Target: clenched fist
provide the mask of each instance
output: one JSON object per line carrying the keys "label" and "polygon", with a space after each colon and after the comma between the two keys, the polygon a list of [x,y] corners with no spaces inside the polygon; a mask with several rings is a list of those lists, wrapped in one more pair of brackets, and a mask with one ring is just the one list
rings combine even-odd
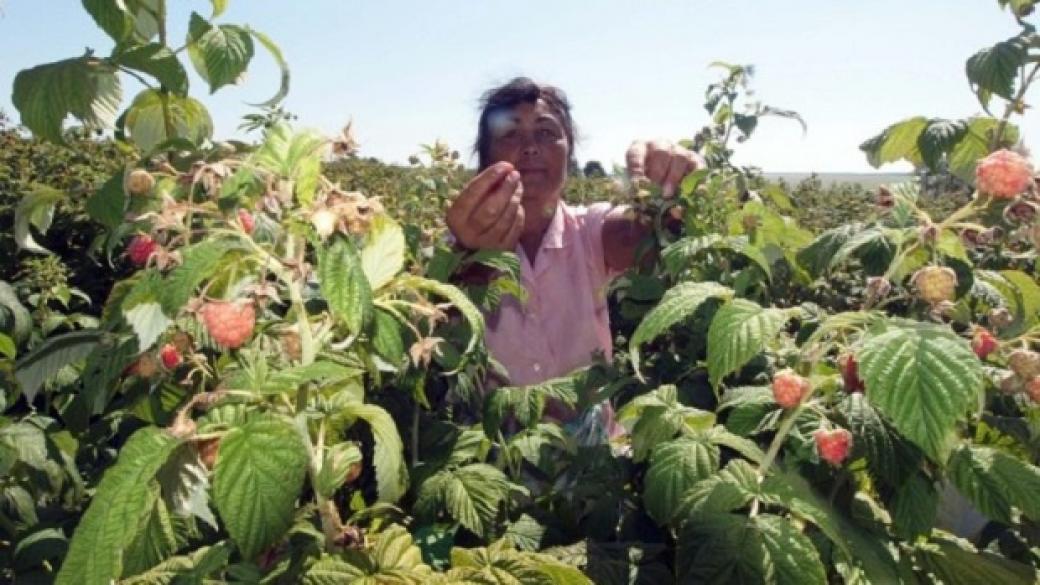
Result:
{"label": "clenched fist", "polygon": [[448,210],[446,223],[457,241],[466,248],[510,251],[514,250],[524,228],[524,210],[521,204],[522,190],[520,173],[509,162],[497,162],[480,173],[467,183]]}

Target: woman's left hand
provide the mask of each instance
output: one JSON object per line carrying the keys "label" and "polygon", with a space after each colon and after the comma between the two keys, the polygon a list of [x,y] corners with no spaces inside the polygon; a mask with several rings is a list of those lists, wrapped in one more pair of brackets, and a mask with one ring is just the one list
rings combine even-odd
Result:
{"label": "woman's left hand", "polygon": [[637,141],[633,142],[626,153],[626,164],[628,173],[631,179],[645,179],[661,186],[663,197],[670,197],[674,195],[682,179],[688,174],[705,166],[704,158],[690,150],[666,141]]}

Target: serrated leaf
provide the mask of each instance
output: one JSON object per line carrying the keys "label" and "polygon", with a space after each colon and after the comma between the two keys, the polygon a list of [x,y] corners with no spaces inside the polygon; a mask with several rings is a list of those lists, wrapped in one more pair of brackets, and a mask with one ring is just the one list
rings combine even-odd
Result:
{"label": "serrated leaf", "polygon": [[47,254],[52,253],[38,244],[33,237],[30,231],[30,226],[33,226],[42,233],[46,233],[52,222],[56,204],[65,198],[65,194],[53,188],[42,185],[37,185],[21,199],[15,211],[14,224],[14,240],[20,249],[41,254]]}
{"label": "serrated leaf", "polygon": [[1011,337],[1020,335],[1030,328],[1040,323],[1040,287],[1034,278],[1024,272],[1016,270],[991,271],[987,270],[977,270],[974,275],[977,280],[996,289],[1005,302],[1005,306],[1013,316],[1013,321],[1001,331],[1002,336]]}
{"label": "serrated leaf", "polygon": [[133,434],[120,451],[117,463],[106,471],[87,510],[73,535],[68,554],[64,559],[56,581],[57,585],[87,583],[109,583],[122,575],[124,564],[124,553],[136,536],[128,527],[137,526],[139,521],[147,512],[152,499],[151,481],[172,450],[178,445],[179,441],[160,428],[146,427]]}
{"label": "serrated leaf", "polygon": [[133,142],[146,153],[160,145],[174,139],[184,139],[198,146],[213,135],[213,123],[209,113],[203,104],[190,97],[184,97],[147,88],[138,94],[126,112],[125,125]]}
{"label": "serrated leaf", "polygon": [[353,243],[345,238],[337,237],[329,246],[319,252],[318,276],[322,292],[333,315],[345,324],[352,333],[357,334],[363,330],[372,317],[373,310],[372,299],[372,289],[363,270],[360,258]]}
{"label": "serrated leaf", "polygon": [[896,123],[890,126],[880,134],[860,145],[860,149],[864,151],[871,166],[877,168],[886,163],[904,160],[916,166],[920,166],[923,161],[918,144],[921,135],[928,124],[928,119],[922,116],[917,116]]}
{"label": "serrated leaf", "polygon": [[288,124],[280,123],[266,130],[263,142],[250,159],[252,163],[281,177],[295,182],[294,192],[297,199],[302,205],[308,205],[312,203],[321,170],[322,154],[327,143],[326,139],[315,133],[306,131],[294,133]]}
{"label": "serrated leaf", "polygon": [[391,314],[377,307],[374,312],[372,326],[372,345],[377,354],[389,363],[395,366],[400,366],[407,357],[404,341],[404,326]]}
{"label": "serrated leaf", "polygon": [[0,306],[10,311],[12,321],[4,324],[6,332],[10,334],[15,342],[20,343],[25,341],[31,333],[33,324],[31,315],[28,310],[21,302],[14,288],[7,281],[0,280]]}
{"label": "serrated leaf", "polygon": [[158,485],[154,481],[149,483],[148,500],[144,514],[133,528],[134,537],[124,552],[123,576],[134,575],[148,570],[172,554],[177,549],[177,540],[168,510],[160,494]]}
{"label": "serrated leaf", "polygon": [[98,189],[88,197],[85,203],[85,209],[91,218],[102,224],[110,230],[115,230],[125,221],[125,213],[128,201],[128,197],[123,187],[123,171],[118,171]]}
{"label": "serrated leaf", "polygon": [[634,461],[643,461],[658,444],[670,440],[680,433],[692,433],[709,429],[715,424],[715,413],[687,406],[679,402],[677,390],[674,385],[664,385],[656,390],[638,397],[626,404],[618,413],[618,422],[630,429]]}
{"label": "serrated leaf", "polygon": [[188,36],[186,44],[189,56],[198,74],[209,83],[211,94],[226,85],[234,83],[246,70],[254,54],[252,37],[246,29],[233,25],[213,25],[193,11],[190,22]]}
{"label": "serrated leaf", "polygon": [[128,43],[135,44],[146,43],[158,34],[158,23],[156,19],[158,12],[158,0],[83,0],[83,6],[102,30],[118,43]]}
{"label": "serrated leaf", "polygon": [[1028,56],[1025,44],[1016,37],[979,51],[967,60],[965,70],[967,77],[983,108],[988,108],[991,96],[995,94],[1009,100],[1013,98],[1018,71],[1025,63]]}
{"label": "serrated leaf", "polygon": [[760,268],[769,280],[772,276],[770,262],[760,249],[751,243],[746,236],[739,235],[723,236],[716,234],[710,234],[705,236],[691,237],[682,239],[668,246],[661,251],[661,258],[670,273],[677,274],[683,270],[696,255],[705,250],[727,250],[743,256]]}
{"label": "serrated leaf", "polygon": [[765,348],[766,344],[773,340],[786,323],[787,318],[783,310],[774,308],[765,308],[753,302],[743,299],[734,299],[720,308],[716,313],[709,327],[707,344],[708,370],[712,385],[717,386],[723,377],[738,370]]}
{"label": "serrated leaf", "polygon": [[40,387],[60,370],[85,358],[96,348],[103,338],[103,332],[96,330],[86,330],[67,333],[49,338],[16,362],[15,376],[27,401],[31,403]]}
{"label": "serrated leaf", "polygon": [[976,585],[984,583],[988,585],[1023,585],[1029,583],[1036,583],[1040,576],[1033,567],[1004,558],[996,554],[984,551],[979,551],[966,541],[945,538],[938,540],[934,539],[926,543],[918,544],[913,551],[913,557],[925,575],[932,580],[947,585]]}
{"label": "serrated leaf", "polygon": [[[949,155],[948,164],[950,172],[969,184],[974,184],[975,178],[975,172],[978,161],[990,153],[991,136],[996,130],[1000,123],[997,119],[986,117],[976,117],[968,120],[965,134],[954,146]],[[997,148],[1011,146],[1019,140],[1019,130],[1014,124],[1006,124],[1001,141]]]}
{"label": "serrated leaf", "polygon": [[554,400],[567,407],[573,407],[578,399],[574,376],[566,376],[551,379],[541,383],[525,386],[507,386],[494,389],[485,399],[483,426],[487,437],[496,437],[503,422],[510,419],[527,428],[534,428],[541,420],[547,401]]}
{"label": "serrated leaf", "polygon": [[112,60],[122,66],[142,72],[155,77],[164,88],[184,98],[188,94],[189,84],[186,72],[174,53],[167,47],[158,43],[152,43],[147,45],[135,46],[124,51],[113,54]]}
{"label": "serrated leaf", "polygon": [[214,545],[201,547],[188,554],[170,557],[146,572],[119,581],[119,585],[176,585],[182,583],[205,583],[207,577],[226,566],[232,551],[231,545],[226,541],[222,541]]}
{"label": "serrated leaf", "polygon": [[222,439],[214,473],[213,495],[216,508],[230,535],[246,559],[253,558],[267,547],[281,539],[292,524],[294,505],[303,483],[309,458],[307,450],[294,426],[285,419],[270,417],[251,421],[230,431]]}
{"label": "serrated leaf", "polygon": [[393,279],[404,267],[406,245],[404,234],[401,226],[387,216],[381,215],[376,217],[371,226],[370,231],[366,234],[364,246],[361,251],[361,262],[363,270],[373,290],[378,290]]}
{"label": "serrated leaf", "polygon": [[122,99],[121,86],[114,67],[96,58],[86,56],[40,65],[20,72],[16,75],[11,100],[21,116],[21,123],[38,136],[56,143],[63,143],[63,122],[69,114],[82,122],[86,127],[102,129],[111,127]]}
{"label": "serrated leaf", "polygon": [[928,323],[898,322],[879,333],[868,335],[858,355],[860,374],[864,381],[869,399],[893,424],[900,433],[915,443],[937,462],[944,462],[949,452],[955,425],[970,409],[978,407],[982,385],[981,364],[967,343],[945,327]]}
{"label": "serrated leaf", "polygon": [[682,438],[657,445],[650,456],[650,463],[645,479],[643,498],[648,514],[662,526],[670,523],[683,495],[695,484],[711,475],[718,469],[720,452],[716,446],[702,439],[692,438]]}
{"label": "serrated leaf", "polygon": [[181,248],[182,262],[163,281],[159,292],[163,313],[172,318],[176,317],[194,294],[198,286],[213,275],[221,266],[225,255],[241,248],[235,242],[222,239],[209,239]]}
{"label": "serrated leaf", "polygon": [[462,467],[442,470],[429,478],[420,486],[415,506],[416,513],[432,519],[442,510],[446,512],[468,530],[481,537],[488,537],[491,533],[501,505],[510,495],[515,488],[501,470],[481,462]]}
{"label": "serrated leaf", "polygon": [[952,455],[949,462],[949,477],[961,493],[965,496],[984,514],[994,520],[1007,524],[1012,522],[1012,507],[1018,508],[1027,517],[1034,520],[1040,519],[1040,500],[1036,495],[1040,489],[1040,469],[1003,452],[989,447],[962,444]]}
{"label": "serrated leaf", "polygon": [[914,449],[886,422],[863,393],[852,393],[838,403],[838,408],[844,417],[846,428],[853,434],[853,445],[852,458],[865,457],[869,471],[876,479],[884,481],[893,486],[897,486],[903,483],[909,473],[913,472],[919,465],[920,453]]}
{"label": "serrated leaf", "polygon": [[762,514],[752,518],[733,514],[712,514],[687,524],[680,538],[677,559],[680,578],[686,582],[720,582],[759,583],[784,585],[827,584],[826,573],[817,551],[812,542],[787,520],[777,516]]}
{"label": "serrated leaf", "polygon": [[331,498],[337,489],[343,485],[353,466],[362,464],[362,454],[356,444],[349,442],[343,442],[328,447],[323,457],[321,468],[314,482],[315,490],[324,498]]}
{"label": "serrated leaf", "polygon": [[470,329],[471,337],[463,353],[469,354],[484,340],[485,321],[480,311],[461,290],[452,285],[420,277],[411,276],[402,279],[402,286],[413,288],[417,290],[438,295],[447,299],[460,310]]}
{"label": "serrated leaf", "polygon": [[339,412],[339,416],[363,419],[369,426],[375,440],[373,455],[373,464],[375,468],[379,502],[396,502],[408,489],[408,472],[403,453],[403,445],[395,423],[388,413],[378,406],[370,404],[352,403]]}
{"label": "serrated leaf", "polygon": [[711,298],[732,298],[733,290],[714,282],[698,282],[696,283],[682,283],[668,290],[658,304],[641,321],[630,339],[629,348],[633,368],[639,375],[639,347],[659,336],[673,326],[690,316],[706,301]]}
{"label": "serrated leaf", "polygon": [[931,481],[921,473],[915,473],[897,489],[890,506],[894,530],[899,537],[913,542],[919,535],[929,535],[935,523],[939,500],[939,495]]}
{"label": "serrated leaf", "polygon": [[133,330],[138,340],[138,348],[143,351],[150,349],[173,322],[163,313],[162,306],[157,302],[138,303],[131,308],[124,310],[124,318]]}
{"label": "serrated leaf", "polygon": [[963,121],[955,121],[940,119],[931,119],[919,137],[917,146],[925,166],[934,171],[938,171],[941,160],[963,136],[967,130],[966,125]]}
{"label": "serrated leaf", "polygon": [[810,244],[799,251],[796,256],[797,262],[814,277],[818,277],[830,268],[833,257],[850,239],[864,230],[864,224],[857,222],[853,222],[824,231]]}

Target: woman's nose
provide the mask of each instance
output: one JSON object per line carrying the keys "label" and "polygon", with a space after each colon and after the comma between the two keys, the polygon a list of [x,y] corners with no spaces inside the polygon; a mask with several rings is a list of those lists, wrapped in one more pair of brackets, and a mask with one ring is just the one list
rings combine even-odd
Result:
{"label": "woman's nose", "polygon": [[526,157],[537,156],[541,153],[539,147],[533,138],[529,138],[522,144],[521,149],[521,155]]}

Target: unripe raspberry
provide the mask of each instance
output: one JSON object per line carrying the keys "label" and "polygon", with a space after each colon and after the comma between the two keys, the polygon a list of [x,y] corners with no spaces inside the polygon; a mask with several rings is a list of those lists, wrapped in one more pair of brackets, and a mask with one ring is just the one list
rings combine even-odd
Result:
{"label": "unripe raspberry", "polygon": [[1013,323],[1014,319],[1010,312],[1007,308],[1000,307],[990,310],[987,314],[987,320],[992,328],[999,329],[1009,326]]}
{"label": "unripe raspberry", "polygon": [[839,428],[829,431],[822,429],[817,430],[813,435],[818,454],[825,461],[834,466],[840,466],[848,456],[852,445],[852,435],[848,430]]}
{"label": "unripe raspberry", "polygon": [[1012,352],[1008,357],[1008,366],[1021,380],[1030,380],[1040,376],[1040,353],[1029,350],[1021,349]]}
{"label": "unripe raspberry", "polygon": [[321,238],[326,238],[332,234],[336,229],[338,221],[338,217],[333,211],[326,209],[319,209],[310,216],[310,220],[316,231]]}
{"label": "unripe raspberry", "polygon": [[145,266],[151,257],[158,249],[158,243],[153,240],[150,236],[144,235],[138,235],[133,238],[127,247],[127,255],[133,265],[140,267]]}
{"label": "unripe raspberry", "polygon": [[174,344],[168,343],[163,346],[160,351],[160,358],[165,368],[171,370],[183,362],[182,356]]}
{"label": "unripe raspberry", "polygon": [[803,377],[796,374],[793,370],[786,369],[779,372],[773,377],[772,388],[774,399],[783,409],[790,409],[798,406],[811,389],[809,381]]}
{"label": "unripe raspberry", "polygon": [[238,218],[243,230],[247,234],[252,234],[255,228],[255,220],[252,214],[243,209],[238,209],[237,214]]}
{"label": "unripe raspberry", "polygon": [[181,354],[191,354],[194,350],[194,341],[191,335],[183,331],[178,331],[172,335],[170,340],[175,349]]}
{"label": "unripe raspberry", "polygon": [[951,268],[932,265],[920,269],[911,277],[911,283],[916,289],[920,298],[932,306],[944,301],[950,301],[954,299],[957,283],[957,275]]}
{"label": "unripe raspberry", "polygon": [[976,329],[971,342],[972,348],[975,353],[979,358],[984,360],[989,355],[998,348],[999,343],[993,334],[986,329],[981,327]]}
{"label": "unripe raspberry", "polygon": [[878,190],[876,198],[876,206],[882,209],[891,209],[895,204],[895,197],[888,188],[881,186]]}
{"label": "unripe raspberry", "polygon": [[921,241],[927,243],[925,244],[933,245],[937,242],[939,231],[936,225],[932,223],[928,223],[928,224],[920,226],[918,230],[918,236]]}
{"label": "unripe raspberry", "polygon": [[233,349],[240,347],[252,336],[254,330],[256,317],[254,305],[250,302],[239,302],[213,301],[205,303],[198,312],[211,338],[217,343],[228,348]]}
{"label": "unripe raspberry", "polygon": [[850,393],[857,392],[862,392],[865,388],[864,381],[858,376],[858,363],[853,354],[846,353],[839,356],[837,361],[842,377],[845,391]]}
{"label": "unripe raspberry", "polygon": [[1025,386],[1025,392],[1032,402],[1040,404],[1040,376],[1031,379]]}
{"label": "unripe raspberry", "polygon": [[149,194],[155,186],[155,179],[149,172],[143,169],[135,169],[126,177],[126,189],[129,194],[135,196],[141,196]]}
{"label": "unripe raspberry", "polygon": [[1017,153],[1005,149],[994,152],[980,161],[976,168],[976,186],[979,192],[986,194],[998,199],[1011,199],[1025,191],[1033,181],[1033,170],[1029,161]]}
{"label": "unripe raspberry", "polygon": [[1037,205],[1031,202],[1023,200],[1018,200],[1008,205],[1003,212],[1004,219],[1012,224],[1019,223],[1025,224],[1032,222],[1037,215]]}
{"label": "unripe raspberry", "polygon": [[891,290],[891,282],[886,278],[881,276],[867,277],[865,290],[867,298],[872,302],[879,300],[888,295]]}

